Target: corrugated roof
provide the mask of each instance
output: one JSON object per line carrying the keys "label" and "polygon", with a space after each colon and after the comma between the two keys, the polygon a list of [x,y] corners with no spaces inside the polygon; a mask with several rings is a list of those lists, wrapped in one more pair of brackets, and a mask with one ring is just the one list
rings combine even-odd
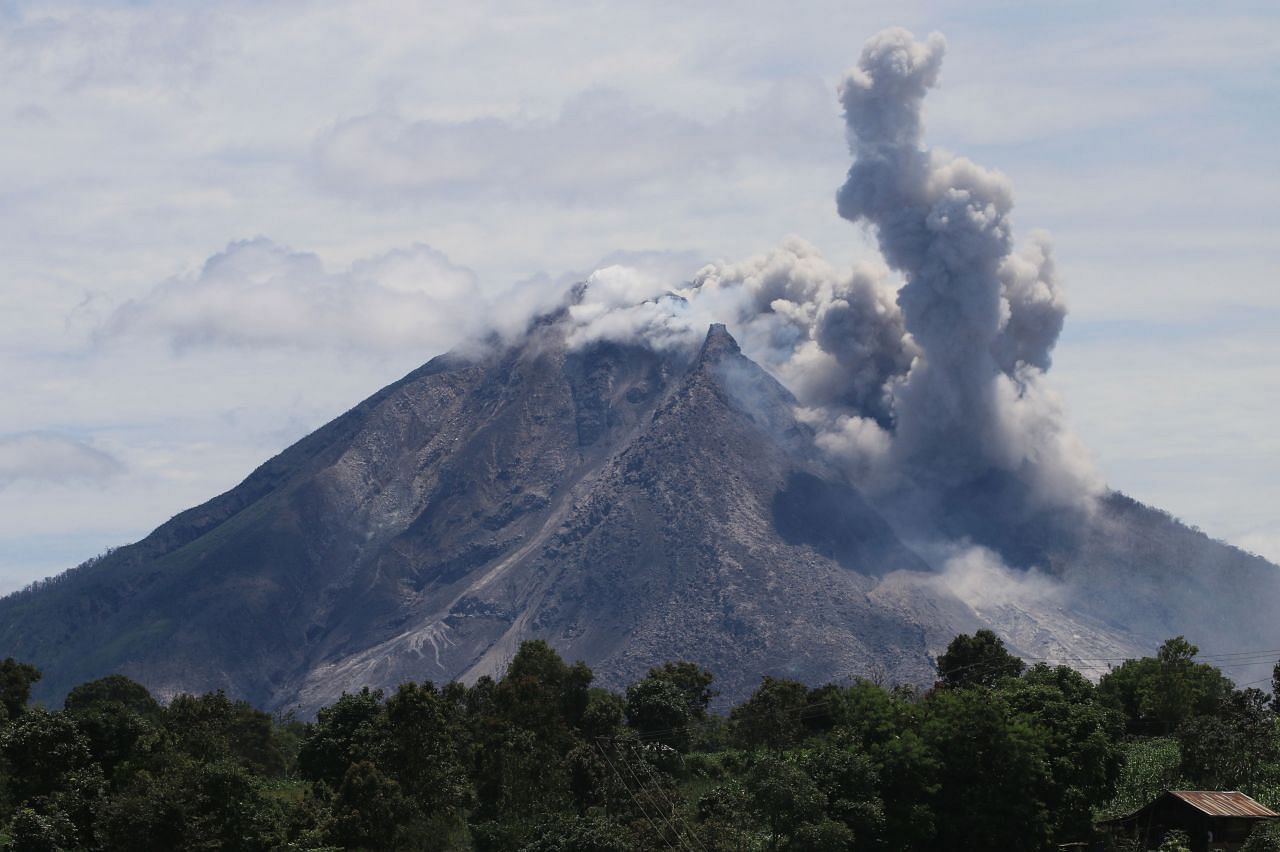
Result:
{"label": "corrugated roof", "polygon": [[1169,794],[1178,798],[1209,816],[1226,817],[1280,817],[1280,813],[1270,810],[1250,797],[1238,791],[1184,791],[1170,790]]}

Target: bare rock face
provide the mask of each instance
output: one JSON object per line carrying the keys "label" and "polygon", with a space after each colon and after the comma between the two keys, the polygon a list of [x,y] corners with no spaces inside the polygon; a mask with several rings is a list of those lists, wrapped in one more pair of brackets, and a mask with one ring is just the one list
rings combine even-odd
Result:
{"label": "bare rock face", "polygon": [[[745,356],[723,326],[713,325],[698,352],[663,351],[605,342],[570,351],[555,322],[543,322],[521,344],[479,357],[440,356],[283,452],[227,493],[172,519],[144,540],[0,602],[0,654],[32,661],[46,672],[37,697],[54,702],[78,682],[119,671],[164,695],[221,688],[264,707],[310,713],[347,690],[418,680],[470,679],[500,672],[524,638],[546,638],[568,658],[586,660],[604,685],[619,687],[665,659],[694,659],[716,672],[726,700],[741,698],[767,673],[815,683],[871,675],[928,683],[935,656],[956,632],[994,625],[1025,653],[1090,659],[1151,650],[1153,640],[1175,632],[1206,587],[1237,578],[1233,599],[1276,600],[1276,567],[1209,540],[1118,495],[1105,521],[1057,518],[1011,530],[986,513],[972,526],[1012,562],[1029,553],[1039,565],[1072,567],[1106,592],[1094,603],[1050,592],[991,597],[949,582],[905,543],[880,511],[823,465],[787,391]],[[1224,623],[1221,643],[1260,648],[1255,619],[1237,630]],[[1182,590],[1162,597],[1158,560],[1174,558]],[[1123,596],[1136,590],[1147,610],[1136,619]],[[964,505],[986,505],[970,493]]]}

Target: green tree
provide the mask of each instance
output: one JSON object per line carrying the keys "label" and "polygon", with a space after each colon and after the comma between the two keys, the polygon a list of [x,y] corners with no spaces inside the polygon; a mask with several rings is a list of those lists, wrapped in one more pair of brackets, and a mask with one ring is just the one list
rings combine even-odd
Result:
{"label": "green tree", "polygon": [[792,747],[800,741],[804,734],[803,714],[809,706],[808,689],[797,681],[764,676],[761,684],[746,701],[734,708],[730,714],[734,738],[743,748],[767,748],[779,751]]}
{"label": "green tree", "polygon": [[1100,816],[1110,818],[1132,813],[1152,801],[1166,789],[1188,789],[1194,785],[1184,782],[1179,773],[1181,755],[1178,741],[1171,737],[1136,738],[1122,744],[1121,768],[1117,782],[1115,796],[1108,802],[1095,804]]}
{"label": "green tree", "polygon": [[815,822],[805,824],[797,828],[787,848],[791,852],[840,852],[840,850],[854,850],[856,835],[845,823],[830,819],[822,819]]}
{"label": "green tree", "polygon": [[1157,652],[1156,658],[1158,665],[1152,680],[1146,684],[1140,702],[1144,715],[1166,724],[1171,731],[1182,721],[1195,714],[1212,715],[1232,691],[1232,683],[1212,665],[1195,663],[1194,659],[1200,650],[1180,636],[1165,642]]}
{"label": "green tree", "polygon": [[173,850],[238,850],[242,852],[267,852],[280,846],[285,839],[286,817],[278,803],[263,792],[262,783],[236,762],[226,759],[205,763],[181,753],[171,753],[154,767],[133,773],[122,787],[102,804],[95,829],[105,849],[138,852],[169,852]]}
{"label": "green tree", "polygon": [[884,804],[884,835],[886,848],[898,852],[927,848],[936,833],[935,800],[939,787],[940,767],[938,757],[918,732],[908,729],[890,740],[873,746],[870,752],[876,763],[880,778],[880,794]]}
{"label": "green tree", "polygon": [[521,848],[519,852],[632,852],[637,849],[633,836],[625,827],[606,816],[596,815],[557,815],[547,819],[534,829],[532,838]]}
{"label": "green tree", "polygon": [[753,816],[768,832],[768,850],[784,849],[789,841],[805,826],[823,821],[825,817],[826,800],[821,790],[803,770],[787,759],[775,756],[763,756],[750,767],[745,783]]}
{"label": "green tree", "polygon": [[976,689],[940,690],[927,701],[922,732],[926,742],[939,761],[937,790],[933,799],[936,834],[929,848],[938,852],[983,852],[999,849],[1033,852],[1049,848],[1052,822],[1047,807],[1052,781],[1042,734],[1026,721],[1015,716],[1003,703]]}
{"label": "green tree", "polygon": [[200,696],[178,695],[164,712],[164,726],[178,749],[199,761],[210,762],[233,760],[253,773],[269,777],[283,777],[285,760],[275,736],[271,716],[242,701],[229,699],[222,690]]}
{"label": "green tree", "polygon": [[19,852],[62,852],[82,848],[77,828],[67,816],[56,808],[45,808],[39,811],[30,807],[21,807],[14,815],[8,828],[11,843],[4,848]]}
{"label": "green tree", "polygon": [[824,735],[835,727],[841,706],[845,699],[845,689],[835,684],[827,684],[808,691],[806,698],[807,705],[800,713],[801,722],[806,736]]}
{"label": "green tree", "polygon": [[106,705],[119,705],[145,719],[158,722],[164,710],[145,687],[123,675],[115,674],[84,683],[71,690],[64,701],[64,709],[73,714],[91,710]]}
{"label": "green tree", "polygon": [[74,826],[74,835],[83,839],[91,837],[94,813],[103,788],[102,770],[92,759],[85,736],[65,714],[53,713],[37,708],[26,712],[0,732],[0,759],[7,766],[9,794],[13,803],[37,813],[41,819],[26,826],[33,832],[46,823],[60,835],[66,825]]}
{"label": "green tree", "polygon": [[10,657],[0,662],[0,706],[4,707],[7,718],[16,719],[24,710],[29,700],[32,685],[41,679],[41,672],[32,665],[19,662]]}
{"label": "green tree", "polygon": [[10,791],[16,803],[52,795],[70,786],[73,778],[95,767],[86,738],[71,719],[64,714],[35,709],[25,713],[0,733],[0,753],[11,774]]}
{"label": "green tree", "polygon": [[667,662],[660,666],[649,669],[647,679],[660,679],[668,681],[677,687],[684,696],[691,718],[699,721],[706,718],[708,706],[719,693],[711,687],[715,677],[710,671],[694,663],[682,660]]}
{"label": "green tree", "polygon": [[446,818],[460,813],[470,805],[473,794],[467,770],[471,758],[466,728],[456,714],[455,706],[448,702],[431,683],[419,685],[408,681],[385,704],[387,724],[384,764],[400,785],[405,795],[423,815],[433,818]]}
{"label": "green tree", "polygon": [[299,771],[303,778],[316,782],[322,782],[334,791],[340,786],[350,766],[358,762],[377,762],[386,748],[387,724],[382,691],[365,688],[358,693],[344,693],[333,704],[318,710],[316,721],[309,728],[300,747],[297,760]]}
{"label": "green tree", "polygon": [[591,670],[582,663],[566,664],[544,640],[524,641],[499,683],[477,683],[467,703],[477,709],[472,721],[476,731],[476,764],[474,776],[477,803],[470,816],[477,849],[516,848],[528,839],[537,818],[571,807],[575,798],[566,757],[578,745],[590,699]]}
{"label": "green tree", "polygon": [[742,782],[734,777],[711,787],[698,798],[696,803],[697,835],[700,845],[710,852],[736,852],[743,849],[759,848],[750,795]]}
{"label": "green tree", "polygon": [[880,846],[884,840],[885,828],[884,805],[880,798],[878,771],[875,762],[846,734],[809,750],[801,758],[801,766],[826,799],[826,816],[847,828],[851,837],[856,837],[863,847]]}
{"label": "green tree", "polygon": [[398,848],[395,840],[401,826],[410,819],[412,810],[399,785],[384,774],[372,762],[362,761],[349,766],[334,800],[333,809],[335,821],[332,830],[332,838],[335,843],[345,849],[381,852]]}
{"label": "green tree", "polygon": [[563,740],[571,728],[579,727],[589,699],[589,687],[593,677],[589,668],[581,662],[569,665],[543,640],[530,640],[522,643],[495,692],[494,699],[500,713],[526,730],[537,731],[557,740]]}
{"label": "green tree", "polygon": [[651,675],[629,686],[626,691],[625,714],[628,725],[647,741],[657,742],[682,752],[688,749],[690,738],[689,726],[693,718],[686,694],[674,683],[662,677]]}
{"label": "green tree", "polygon": [[1121,714],[1097,701],[1095,687],[1079,673],[1065,666],[1051,667],[1040,663],[1019,679],[1006,679],[996,693],[1016,717],[1027,721],[1038,731],[1052,781],[1045,800],[1053,821],[1053,834],[1061,842],[1087,840],[1092,834],[1092,805],[1112,799],[1119,776],[1122,754],[1119,742],[1124,730]]}
{"label": "green tree", "polygon": [[1274,822],[1267,822],[1255,825],[1244,844],[1240,848],[1240,852],[1280,852],[1280,823]]}
{"label": "green tree", "polygon": [[145,688],[121,675],[112,676],[83,684],[72,690],[64,701],[64,711],[87,737],[92,756],[102,767],[108,779],[112,779],[118,766],[131,759],[139,760],[159,745],[159,723],[165,712]]}
{"label": "green tree", "polygon": [[843,731],[871,757],[879,777],[879,787],[884,810],[884,848],[904,852],[927,847],[934,833],[934,818],[931,801],[936,791],[938,766],[936,756],[919,735],[921,707],[906,700],[905,695],[889,691],[869,681],[860,680],[833,700],[833,718],[837,735]]}
{"label": "green tree", "polygon": [[1271,679],[1272,709],[1277,715],[1280,715],[1280,660],[1273,667]]}
{"label": "green tree", "polygon": [[616,751],[616,745],[597,742],[583,742],[570,751],[565,758],[571,792],[579,813],[587,813],[589,809],[598,806],[608,806],[613,771],[605,756],[605,751]]}
{"label": "green tree", "polygon": [[587,706],[584,712],[581,727],[583,736],[591,741],[601,737],[609,737],[616,734],[625,717],[626,703],[620,696],[603,689],[593,688],[589,693]]}
{"label": "green tree", "polygon": [[1268,696],[1256,688],[1233,692],[1214,715],[1193,715],[1183,721],[1177,732],[1181,753],[1180,773],[1196,786],[1205,789],[1254,789],[1263,782],[1276,782],[1280,759],[1280,744],[1277,740],[1276,720],[1268,705]]}
{"label": "green tree", "polygon": [[1002,640],[992,630],[982,629],[972,635],[962,634],[955,637],[937,661],[938,673],[941,681],[947,688],[992,687],[1005,678],[1018,677],[1026,666],[1022,660],[1008,652]]}
{"label": "green tree", "polygon": [[1194,662],[1199,649],[1180,636],[1166,641],[1155,656],[1127,661],[1101,678],[1098,687],[1100,696],[1124,714],[1128,731],[1136,735],[1157,736],[1172,734],[1185,720],[1198,715],[1213,715],[1234,690],[1231,681],[1212,665]]}

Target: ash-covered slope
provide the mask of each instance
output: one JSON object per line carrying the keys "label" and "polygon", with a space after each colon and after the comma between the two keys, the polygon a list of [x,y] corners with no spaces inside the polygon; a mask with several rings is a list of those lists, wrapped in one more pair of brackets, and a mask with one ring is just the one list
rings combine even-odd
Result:
{"label": "ash-covered slope", "polygon": [[589,661],[609,684],[620,685],[659,660],[686,657],[716,668],[729,694],[744,695],[763,672],[783,672],[812,680],[866,673],[873,661],[888,660],[906,676],[925,677],[930,665],[919,627],[873,604],[867,596],[880,576],[893,571],[927,569],[852,488],[820,479],[821,468],[810,456],[811,438],[793,418],[791,395],[741,354],[723,326],[715,326],[683,376],[627,386],[617,365],[587,356],[596,380],[624,410],[628,402],[642,410],[579,437],[581,464],[526,539],[455,584],[438,583],[419,592],[410,622],[390,640],[322,665],[309,674],[302,691],[302,705],[312,707],[364,682],[391,683],[409,677],[496,674],[525,637],[546,637],[570,657]]}
{"label": "ash-covered slope", "polygon": [[497,671],[521,638],[540,635],[593,664],[615,684],[667,656],[698,657],[747,684],[766,669],[814,678],[864,671],[873,659],[900,660],[904,673],[922,677],[930,665],[919,628],[873,606],[866,594],[886,571],[925,568],[852,488],[823,478],[787,392],[742,355],[723,327],[713,328],[701,350],[660,354],[643,347],[603,343],[570,352],[557,323],[544,322],[520,345],[479,358],[440,357],[269,461],[233,491],[178,516],[144,540],[35,589],[0,600],[0,653],[33,661],[46,671],[39,696],[51,700],[86,678],[122,670],[161,693],[222,688],[266,706],[314,706],[355,685],[392,685],[405,678],[443,679]]}
{"label": "ash-covered slope", "polygon": [[[1150,650],[1158,640],[1179,631],[1218,651],[1274,647],[1279,635],[1267,616],[1280,595],[1280,568],[1217,543],[1117,494],[1092,513],[1022,512],[1016,480],[977,481],[921,520],[889,500],[877,510],[821,457],[790,393],[744,355],[723,326],[712,326],[701,347],[665,350],[606,342],[570,348],[564,323],[552,318],[535,325],[524,342],[477,357],[441,356],[264,464],[237,488],[168,522],[146,539],[30,591],[0,600],[0,653],[35,662],[46,672],[37,697],[56,702],[75,683],[120,670],[163,695],[220,688],[266,707],[311,711],[349,689],[498,673],[523,638],[546,637],[568,657],[586,659],[606,685],[620,686],[657,662],[683,656],[713,668],[728,699],[743,697],[765,672],[817,682],[873,674],[928,683],[934,656],[956,632],[994,625],[1024,654],[1084,662]],[[930,565],[899,536],[926,543],[920,520],[1023,569],[993,576],[922,546]]]}

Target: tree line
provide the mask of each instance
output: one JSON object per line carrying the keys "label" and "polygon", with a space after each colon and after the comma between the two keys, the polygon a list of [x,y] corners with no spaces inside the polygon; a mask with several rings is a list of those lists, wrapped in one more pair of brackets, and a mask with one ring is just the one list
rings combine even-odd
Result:
{"label": "tree line", "polygon": [[[710,710],[717,694],[712,673],[689,661],[664,663],[620,693],[594,687],[590,668],[568,663],[543,641],[524,642],[502,677],[463,684],[405,683],[390,694],[368,689],[342,696],[308,723],[273,717],[222,693],[182,695],[163,706],[142,686],[118,674],[80,685],[57,711],[28,705],[37,669],[10,659],[0,663],[0,848],[22,852],[65,850],[244,850],[248,852],[359,850],[453,850],[543,852],[635,852],[639,850],[845,850],[971,852],[1051,850],[1068,841],[1121,850],[1095,831],[1097,820],[1135,810],[1166,788],[1239,789],[1272,806],[1280,804],[1280,748],[1276,702],[1264,690],[1237,687],[1181,637],[1167,641],[1154,656],[1125,661],[1094,683],[1066,666],[1025,665],[989,630],[956,637],[938,661],[938,681],[930,690],[866,682],[816,687],[766,676],[752,695],[723,715]],[[1280,833],[1265,827],[1249,839],[1248,852],[1280,852]]]}

